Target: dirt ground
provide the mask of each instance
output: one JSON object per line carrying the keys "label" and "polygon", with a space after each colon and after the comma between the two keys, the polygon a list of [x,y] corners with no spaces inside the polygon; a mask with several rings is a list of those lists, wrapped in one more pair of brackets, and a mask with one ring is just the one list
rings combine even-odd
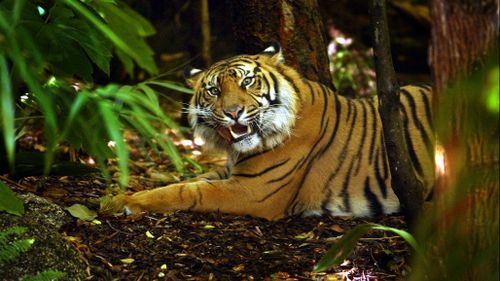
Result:
{"label": "dirt ground", "polygon": [[[388,216],[370,220],[355,218],[335,218],[330,216],[314,217],[294,217],[272,222],[260,219],[215,213],[206,214],[181,212],[167,214],[144,214],[129,217],[123,216],[98,217],[95,223],[75,219],[61,229],[67,238],[81,253],[88,267],[89,280],[403,280],[409,269],[409,249],[400,237],[381,231],[374,231],[362,238],[354,252],[342,264],[322,273],[311,273],[313,266],[340,236],[354,226],[362,223],[375,222],[392,227],[406,228],[401,216]],[[95,177],[46,177],[41,188],[39,182],[40,178],[30,177],[21,181],[21,186],[30,187],[39,186],[35,192],[65,207],[78,203],[91,206],[104,194],[105,184]]]}
{"label": "dirt ground", "polygon": [[[404,280],[410,270],[408,245],[400,237],[384,231],[373,231],[361,238],[355,250],[342,264],[322,273],[312,273],[313,267],[331,246],[349,229],[359,224],[372,222],[403,229],[407,227],[400,216],[385,216],[373,219],[321,217],[293,217],[276,221],[214,213],[173,212],[169,214],[150,213],[127,217],[123,215],[111,216],[98,216],[93,223],[75,218],[61,229],[66,238],[80,251],[87,266],[88,280],[392,280]],[[65,208],[77,203],[82,204],[95,211],[99,210],[99,198],[113,190],[116,194],[117,186],[96,173],[85,176],[24,177],[15,183],[15,189],[32,192],[49,199]],[[182,176],[174,172],[171,164],[165,155],[157,155],[137,144],[141,141],[133,135],[124,134],[130,146],[130,188],[135,191],[159,186],[180,180]],[[199,147],[188,141],[176,140],[179,149],[185,157],[195,157],[196,161],[207,166],[221,164],[222,160],[216,156],[200,156]],[[115,162],[109,161],[109,169],[115,180],[118,174]],[[90,162],[88,156],[80,155],[81,162]],[[25,145],[33,147],[33,143]]]}

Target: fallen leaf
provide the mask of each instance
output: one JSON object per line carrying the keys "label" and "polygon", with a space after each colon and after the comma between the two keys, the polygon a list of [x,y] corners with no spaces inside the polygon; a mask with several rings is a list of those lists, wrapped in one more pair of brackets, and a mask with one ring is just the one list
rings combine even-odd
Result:
{"label": "fallen leaf", "polygon": [[156,237],[149,231],[145,231],[147,232],[145,233],[147,237],[152,239]]}
{"label": "fallen leaf", "polygon": [[132,258],[123,258],[125,259],[120,259],[121,262],[125,264],[130,264],[134,262],[135,260]]}
{"label": "fallen leaf", "polygon": [[345,232],[344,228],[339,225],[336,224],[331,226],[330,227],[331,230],[336,232],[339,233],[343,233]]}
{"label": "fallen leaf", "polygon": [[66,208],[72,216],[85,221],[92,221],[97,217],[97,213],[96,212],[89,209],[85,206],[80,204],[74,204],[71,206]]}

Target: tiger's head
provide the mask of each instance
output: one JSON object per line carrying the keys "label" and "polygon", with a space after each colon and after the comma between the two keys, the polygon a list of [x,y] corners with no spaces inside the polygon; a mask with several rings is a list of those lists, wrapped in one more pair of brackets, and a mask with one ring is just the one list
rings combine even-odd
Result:
{"label": "tiger's head", "polygon": [[208,148],[238,153],[249,153],[272,148],[280,144],[290,135],[296,119],[297,109],[297,93],[286,72],[296,73],[284,64],[283,56],[279,45],[275,44],[256,55],[242,55],[220,61],[216,63],[204,71],[197,69],[186,69],[185,74],[187,84],[195,90],[189,105],[188,114],[190,123],[194,129],[195,135],[204,139]]}

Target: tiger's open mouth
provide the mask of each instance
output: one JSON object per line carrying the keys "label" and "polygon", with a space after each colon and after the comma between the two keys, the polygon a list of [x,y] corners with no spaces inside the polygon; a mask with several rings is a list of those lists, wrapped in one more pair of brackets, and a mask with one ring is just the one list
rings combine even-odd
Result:
{"label": "tiger's open mouth", "polygon": [[227,127],[222,127],[218,129],[218,133],[225,139],[230,142],[236,143],[244,139],[248,136],[254,133],[254,131],[251,126],[244,125],[240,124],[235,124],[235,125]]}

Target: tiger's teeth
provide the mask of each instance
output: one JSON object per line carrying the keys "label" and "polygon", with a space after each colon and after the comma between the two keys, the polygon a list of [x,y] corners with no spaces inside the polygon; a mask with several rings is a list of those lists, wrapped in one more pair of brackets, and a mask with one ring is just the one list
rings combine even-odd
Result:
{"label": "tiger's teeth", "polygon": [[236,139],[243,135],[246,135],[244,134],[238,134],[233,131],[231,127],[229,127],[229,129],[230,133],[234,140],[235,139]]}
{"label": "tiger's teeth", "polygon": [[230,127],[228,128],[230,133],[233,138],[233,139],[237,139],[242,136],[247,135],[251,133],[251,127],[249,126],[247,126],[247,131],[243,133],[237,133],[233,131],[232,127]]}

